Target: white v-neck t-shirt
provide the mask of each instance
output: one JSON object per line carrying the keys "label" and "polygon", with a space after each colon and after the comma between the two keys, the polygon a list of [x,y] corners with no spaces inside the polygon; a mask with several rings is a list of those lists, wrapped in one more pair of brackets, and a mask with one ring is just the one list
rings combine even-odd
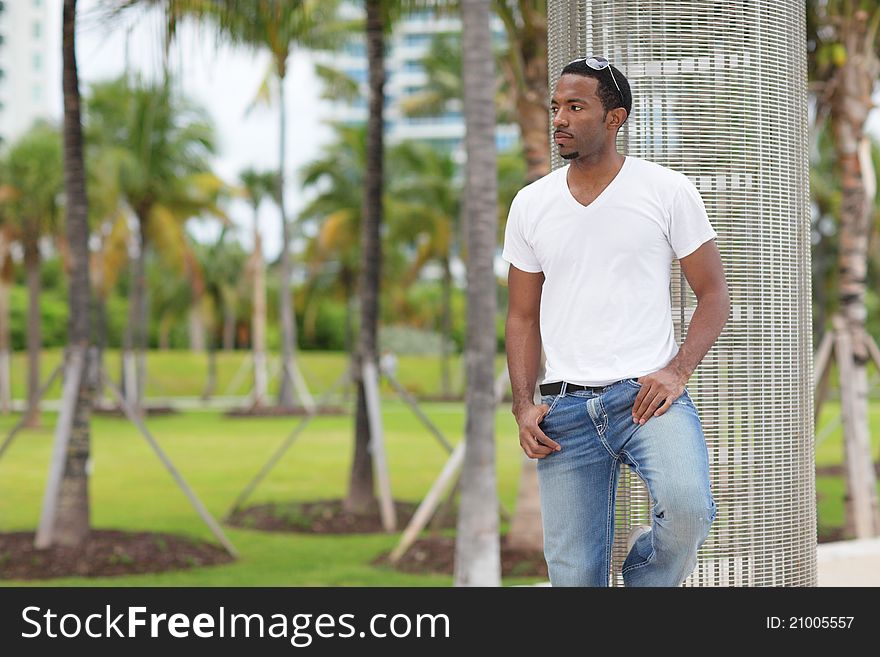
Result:
{"label": "white v-neck t-shirt", "polygon": [[502,258],[524,272],[544,272],[540,311],[540,331],[546,357],[545,383],[559,381],[594,386],[605,385],[626,378],[635,378],[664,368],[678,351],[671,314],[670,281],[672,259],[685,257],[716,235],[697,189],[684,174],[640,158],[627,156],[617,175],[590,205],[585,206],[575,199],[566,183],[569,166],[563,166],[520,190],[513,201],[506,226]]}

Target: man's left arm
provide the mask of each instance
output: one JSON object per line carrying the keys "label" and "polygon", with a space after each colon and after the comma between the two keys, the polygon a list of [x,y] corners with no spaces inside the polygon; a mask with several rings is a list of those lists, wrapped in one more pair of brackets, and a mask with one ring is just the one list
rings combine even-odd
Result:
{"label": "man's left arm", "polygon": [[730,307],[730,299],[721,259],[715,239],[706,242],[690,254],[679,260],[681,268],[697,298],[697,306],[688,327],[686,338],[675,357],[662,370],[640,377],[639,381],[642,385],[633,407],[634,422],[645,423],[651,416],[663,414],[682,393],[688,380],[720,334],[728,318]]}

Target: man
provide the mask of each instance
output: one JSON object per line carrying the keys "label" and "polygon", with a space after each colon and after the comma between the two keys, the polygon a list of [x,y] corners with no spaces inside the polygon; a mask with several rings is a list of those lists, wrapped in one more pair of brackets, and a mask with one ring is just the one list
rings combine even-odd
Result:
{"label": "man", "polygon": [[[631,111],[632,97],[627,78],[603,58],[593,57],[573,61],[563,69],[550,104],[555,144],[569,163],[519,191],[512,204],[506,228],[503,256],[510,264],[506,348],[521,446],[528,457],[537,459],[546,558],[552,586],[607,586],[611,562],[616,488],[621,463],[628,465],[645,482],[652,499],[651,525],[635,527],[621,572],[626,586],[679,586],[690,573],[717,512],[709,484],[708,456],[700,419],[685,385],[723,328],[730,308],[722,264],[702,199],[687,176],[654,163],[616,152],[616,135]],[[674,338],[669,289],[672,258],[676,258],[699,302],[680,348]],[[540,405],[533,402],[542,344],[547,357]]]}

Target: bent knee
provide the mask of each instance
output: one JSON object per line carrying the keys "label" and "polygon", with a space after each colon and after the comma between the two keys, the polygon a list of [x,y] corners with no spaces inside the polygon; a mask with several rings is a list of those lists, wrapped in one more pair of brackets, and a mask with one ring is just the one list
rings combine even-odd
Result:
{"label": "bent knee", "polygon": [[716,507],[713,499],[707,503],[697,500],[693,496],[676,503],[659,506],[654,510],[654,518],[658,527],[663,529],[658,533],[669,534],[672,540],[678,539],[688,543],[696,540],[701,543],[707,536],[716,515]]}

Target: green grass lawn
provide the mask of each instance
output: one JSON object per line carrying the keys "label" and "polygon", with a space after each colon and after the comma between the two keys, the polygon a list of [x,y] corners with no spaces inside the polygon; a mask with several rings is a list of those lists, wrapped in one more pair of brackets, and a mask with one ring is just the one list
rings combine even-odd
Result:
{"label": "green grass lawn", "polygon": [[[208,370],[208,360],[204,353],[171,350],[149,352],[147,359],[147,385],[146,392],[148,397],[198,396],[203,392]],[[418,395],[435,395],[441,392],[441,367],[439,359],[433,356],[403,355],[398,358],[397,379],[411,392]],[[306,351],[299,354],[300,367],[312,391],[316,395],[330,387],[346,369],[348,362],[346,356],[338,352]],[[252,370],[246,370],[244,376],[235,377],[242,365],[250,360],[249,353],[244,351],[226,352],[217,352],[217,383],[215,394],[244,396],[249,392],[252,379]],[[16,351],[12,358],[12,396],[22,400],[26,394],[26,353]],[[462,394],[464,376],[462,355],[456,355],[450,358],[450,375],[453,392]],[[59,349],[44,350],[41,361],[42,381],[45,381],[60,361],[62,353]],[[105,356],[105,365],[108,375],[118,383],[120,377],[120,351],[109,349]],[[61,382],[56,381],[47,392],[47,399],[59,399],[61,394]],[[496,372],[504,368],[505,357],[499,354],[496,358]],[[270,392],[277,392],[278,378],[274,377],[270,383]],[[392,388],[384,382],[382,390],[389,396],[393,396]],[[227,389],[237,378],[239,383],[234,389]]]}
{"label": "green grass lawn", "polygon": [[[399,534],[334,536],[288,535],[224,528],[241,555],[234,564],[161,574],[95,579],[69,578],[40,582],[54,585],[175,586],[312,586],[414,586],[449,585],[452,577],[411,575],[369,565],[373,558],[395,546]],[[209,540],[214,539],[135,428],[125,420],[98,416],[93,421],[92,523],[94,527],[180,533]],[[294,418],[231,419],[214,410],[150,417],[147,425],[208,509],[219,518],[298,420]],[[251,502],[312,500],[344,496],[351,458],[352,424],[350,417],[327,417],[315,419],[252,498]],[[38,521],[51,447],[54,413],[46,412],[43,429],[21,432],[0,463],[0,531],[33,530]],[[394,498],[416,502],[422,499],[445,463],[446,453],[404,404],[385,394],[383,419]],[[204,380],[204,356],[182,352],[156,352],[148,355],[155,394],[198,395]],[[521,464],[516,426],[505,403],[497,412],[497,457],[499,492],[503,505],[513,511]],[[843,524],[843,483],[840,477],[817,478],[819,530]],[[431,358],[400,358],[399,379],[421,393],[439,393],[439,363]],[[316,394],[333,383],[346,365],[341,354],[305,353],[302,367]],[[428,403],[422,407],[453,444],[461,439],[465,417],[462,403]],[[816,447],[817,465],[842,463],[841,427]],[[233,376],[245,354],[220,354],[220,391]],[[876,455],[880,431],[880,403],[871,403],[870,420]],[[826,403],[818,428],[840,412],[838,402]],[[0,438],[17,422],[17,415],[0,416]],[[60,358],[58,352],[48,352],[45,359],[47,369]],[[118,368],[118,354],[109,354],[110,372]],[[454,360],[454,381],[460,382],[460,359]],[[529,583],[535,579],[507,578],[505,584]],[[14,372],[22,372],[20,355],[16,355]],[[16,375],[18,397],[24,392]]]}
{"label": "green grass lawn", "polygon": [[[285,535],[230,528],[223,528],[241,555],[235,564],[162,574],[99,579],[71,578],[52,580],[51,584],[72,585],[242,586],[247,585],[309,586],[313,585],[402,586],[450,585],[452,577],[408,575],[370,565],[370,560],[395,546],[399,534],[338,536]],[[214,539],[135,428],[122,419],[99,417],[93,423],[92,523],[94,527],[176,532],[210,540]],[[148,426],[198,496],[216,517],[221,517],[253,475],[294,425],[295,419],[229,419],[214,411],[149,418]],[[251,502],[332,498],[344,496],[351,457],[352,423],[346,416],[315,419],[253,496]],[[0,531],[33,530],[38,520],[50,454],[54,414],[45,413],[45,429],[20,433],[0,464]],[[384,403],[383,419],[393,494],[398,499],[420,502],[446,461],[446,453],[403,403],[391,401]],[[508,509],[513,509],[521,461],[514,420],[506,408],[497,411],[498,442],[497,457],[500,497]],[[424,408],[452,443],[460,441],[465,416],[460,404],[433,403]],[[11,428],[16,416],[0,417],[0,432]],[[515,577],[505,585],[535,580]]]}

